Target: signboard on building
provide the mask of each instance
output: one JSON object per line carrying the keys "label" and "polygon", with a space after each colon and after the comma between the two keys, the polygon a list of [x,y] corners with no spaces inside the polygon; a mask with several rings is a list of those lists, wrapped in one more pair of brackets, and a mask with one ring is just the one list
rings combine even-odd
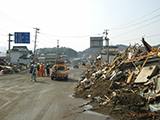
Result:
{"label": "signboard on building", "polygon": [[[118,54],[119,51],[118,46],[109,46],[109,55],[113,55]],[[105,46],[102,51],[103,54],[107,54],[108,47]]]}
{"label": "signboard on building", "polygon": [[30,42],[30,32],[15,32],[14,35],[14,42],[17,43],[23,43],[21,44],[25,43],[29,44]]}
{"label": "signboard on building", "polygon": [[90,48],[102,48],[103,46],[103,37],[90,37]]}

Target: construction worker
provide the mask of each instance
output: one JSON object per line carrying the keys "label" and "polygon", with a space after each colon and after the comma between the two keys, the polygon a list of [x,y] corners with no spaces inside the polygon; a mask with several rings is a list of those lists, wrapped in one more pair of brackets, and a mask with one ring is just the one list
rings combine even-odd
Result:
{"label": "construction worker", "polygon": [[36,65],[32,66],[34,67],[33,70],[33,74],[32,72],[33,76],[33,81],[36,82],[36,79],[37,67]]}
{"label": "construction worker", "polygon": [[39,66],[39,76],[43,76],[43,65],[42,62]]}
{"label": "construction worker", "polygon": [[47,70],[47,76],[49,76],[50,72],[50,67],[48,63],[47,64],[46,68]]}
{"label": "construction worker", "polygon": [[43,76],[45,76],[45,65],[43,63]]}
{"label": "construction worker", "polygon": [[39,63],[37,63],[37,76],[39,76]]}
{"label": "construction worker", "polygon": [[86,70],[85,73],[86,77],[89,78],[89,70]]}
{"label": "construction worker", "polygon": [[33,65],[34,64],[31,64],[30,71],[29,70],[30,75],[30,79],[32,82],[33,78],[33,73],[32,75],[33,71],[33,68],[34,70]]}

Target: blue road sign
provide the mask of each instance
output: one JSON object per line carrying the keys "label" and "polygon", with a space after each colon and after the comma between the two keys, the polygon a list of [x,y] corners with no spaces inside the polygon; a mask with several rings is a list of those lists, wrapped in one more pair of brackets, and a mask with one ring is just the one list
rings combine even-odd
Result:
{"label": "blue road sign", "polygon": [[15,32],[14,35],[14,42],[17,43],[30,43],[30,32]]}

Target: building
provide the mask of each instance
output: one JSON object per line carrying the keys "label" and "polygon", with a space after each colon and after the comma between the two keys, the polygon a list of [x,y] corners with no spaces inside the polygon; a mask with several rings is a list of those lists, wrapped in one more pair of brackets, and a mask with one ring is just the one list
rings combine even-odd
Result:
{"label": "building", "polygon": [[[115,56],[117,53],[118,55],[119,50],[117,46],[109,46],[109,61],[107,62],[111,62]],[[103,63],[104,62],[107,60],[107,47],[104,47],[104,48],[101,53]]]}
{"label": "building", "polygon": [[38,62],[41,63],[47,63],[54,64],[55,63],[55,59],[60,59],[60,55],[59,55],[55,53],[50,53],[46,54],[42,54],[39,58],[38,56]]}
{"label": "building", "polygon": [[45,55],[45,62],[48,63],[55,63],[55,59],[59,59],[60,57],[61,56],[55,53],[49,53]]}
{"label": "building", "polygon": [[[118,46],[109,46],[109,55],[114,55],[118,54],[119,51]],[[107,53],[107,47],[105,46],[102,51],[102,53]]]}
{"label": "building", "polygon": [[90,48],[103,48],[103,37],[90,37]]}
{"label": "building", "polygon": [[25,46],[12,46],[14,47],[10,50],[9,57],[9,61],[12,62],[14,63],[12,64],[21,64],[28,65],[26,64],[30,63],[31,59],[33,58],[32,51],[28,50],[29,49]]}

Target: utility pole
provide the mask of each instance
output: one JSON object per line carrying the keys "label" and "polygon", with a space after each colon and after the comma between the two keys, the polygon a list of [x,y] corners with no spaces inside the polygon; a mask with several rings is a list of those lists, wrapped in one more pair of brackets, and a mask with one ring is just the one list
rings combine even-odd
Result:
{"label": "utility pole", "polygon": [[105,30],[104,35],[105,33],[105,38],[106,42],[105,40],[105,45],[107,48],[107,60],[109,63],[109,38],[107,38],[108,32],[107,31],[109,30]]}
{"label": "utility pole", "polygon": [[11,36],[13,36],[13,34],[9,34],[11,33],[8,34],[9,38],[8,42],[9,42],[8,46],[9,58],[9,63],[10,61],[10,44],[11,46],[10,42],[14,41],[12,39],[11,41]]}
{"label": "utility pole", "polygon": [[59,54],[59,40],[57,40],[57,54]]}
{"label": "utility pole", "polygon": [[34,48],[34,55],[33,60],[35,56],[36,45],[37,39],[37,33],[40,33],[37,31],[41,30],[38,28],[32,28],[35,29],[35,35]]}
{"label": "utility pole", "polygon": [[11,33],[8,34],[9,38],[8,43],[9,41],[8,48],[9,52],[10,50],[10,42],[14,41],[12,39],[11,41],[11,36],[13,36],[13,34],[9,34]]}

